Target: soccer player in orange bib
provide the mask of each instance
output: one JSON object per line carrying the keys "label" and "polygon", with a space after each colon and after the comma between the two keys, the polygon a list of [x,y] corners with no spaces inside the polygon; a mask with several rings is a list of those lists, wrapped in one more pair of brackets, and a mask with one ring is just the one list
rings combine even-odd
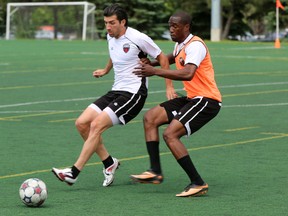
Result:
{"label": "soccer player in orange bib", "polygon": [[161,125],[168,124],[163,134],[163,138],[177,161],[188,176],[190,181],[187,187],[180,193],[175,195],[178,197],[186,197],[203,195],[207,193],[208,189],[208,185],[201,177],[193,163],[185,146],[179,139],[185,135],[189,136],[198,130],[215,117],[220,110],[222,99],[214,78],[214,71],[208,48],[202,39],[190,33],[191,27],[191,16],[185,12],[177,12],[170,17],[169,22],[169,29],[172,40],[176,42],[173,53],[168,56],[170,64],[175,63],[177,70],[162,69],[153,67],[159,65],[158,61],[152,62],[149,61],[141,64],[141,66],[136,68],[134,72],[139,77],[159,76],[167,79],[167,90],[174,90],[172,80],[182,80],[188,96],[177,97],[175,92],[175,98],[162,103],[152,108],[145,113],[144,120],[144,125],[146,144],[150,160],[150,169],[138,175],[130,175],[135,182],[158,184],[164,180],[160,164],[159,147],[159,132],[158,130]]}

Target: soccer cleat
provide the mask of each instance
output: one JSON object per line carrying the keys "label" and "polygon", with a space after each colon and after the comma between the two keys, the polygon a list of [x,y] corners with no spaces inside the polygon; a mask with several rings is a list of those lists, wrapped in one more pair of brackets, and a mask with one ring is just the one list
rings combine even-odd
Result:
{"label": "soccer cleat", "polygon": [[67,168],[63,169],[52,168],[52,171],[59,180],[62,181],[66,182],[67,184],[71,186],[77,181],[77,177],[75,178],[73,177],[72,170],[71,168]]}
{"label": "soccer cleat", "polygon": [[183,197],[200,196],[206,194],[208,191],[208,184],[204,183],[203,185],[189,184],[184,190],[184,191],[179,194],[176,194],[177,197]]}
{"label": "soccer cleat", "polygon": [[150,171],[146,171],[139,175],[132,175],[130,176],[133,181],[141,183],[143,183],[158,184],[162,183],[164,178],[163,177],[161,174],[157,174],[152,171],[148,170]]}
{"label": "soccer cleat", "polygon": [[114,180],[114,176],[116,169],[120,166],[120,162],[116,158],[112,158],[114,162],[111,166],[107,168],[108,169],[103,168],[103,173],[105,178],[103,182],[103,186],[106,187],[112,184]]}

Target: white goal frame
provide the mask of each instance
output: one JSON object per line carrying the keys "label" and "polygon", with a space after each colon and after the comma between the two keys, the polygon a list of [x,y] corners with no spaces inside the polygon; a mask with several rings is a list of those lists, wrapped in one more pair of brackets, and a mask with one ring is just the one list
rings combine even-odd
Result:
{"label": "white goal frame", "polygon": [[[32,6],[30,7],[37,6],[64,6],[77,5],[84,6],[83,20],[82,39],[84,42],[86,39],[87,19],[88,15],[94,12],[96,8],[95,4],[84,1],[82,2],[39,2],[27,3],[29,2],[23,3],[7,3],[7,7],[6,26],[6,40],[9,40],[10,38],[10,18],[19,8],[17,7],[26,6]],[[89,10],[88,11],[88,6],[91,6],[91,9]],[[11,10],[12,7],[15,7],[12,11]]]}

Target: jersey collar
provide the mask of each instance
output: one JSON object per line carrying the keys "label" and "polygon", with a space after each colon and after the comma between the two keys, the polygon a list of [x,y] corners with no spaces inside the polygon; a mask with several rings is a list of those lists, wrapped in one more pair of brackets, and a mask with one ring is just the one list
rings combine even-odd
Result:
{"label": "jersey collar", "polygon": [[174,52],[174,56],[177,56],[186,44],[190,41],[193,36],[192,34],[189,34],[185,40],[181,43],[176,43],[175,49]]}

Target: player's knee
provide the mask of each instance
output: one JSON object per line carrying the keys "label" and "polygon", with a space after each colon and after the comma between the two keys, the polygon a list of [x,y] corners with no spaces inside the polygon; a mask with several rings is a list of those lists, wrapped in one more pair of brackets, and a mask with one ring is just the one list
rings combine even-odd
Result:
{"label": "player's knee", "polygon": [[81,130],[82,129],[84,124],[83,123],[81,120],[82,119],[77,118],[75,122],[75,125],[78,130]]}
{"label": "player's knee", "polygon": [[90,126],[89,123],[90,125],[90,123],[82,121],[81,118],[77,118],[79,119],[76,119],[75,124],[76,127],[79,132],[81,132],[81,133],[86,131],[89,130]]}
{"label": "player's knee", "polygon": [[148,111],[144,114],[143,121],[145,126],[146,124],[147,126],[150,125],[154,125],[155,123],[154,119],[155,121],[155,119],[152,114],[152,112]]}
{"label": "player's knee", "polygon": [[98,134],[98,135],[103,133],[107,128],[107,126],[106,125],[101,123],[101,121],[97,118],[91,122],[90,127],[90,133],[94,134],[94,135]]}
{"label": "player's knee", "polygon": [[95,131],[97,130],[97,127],[98,125],[96,121],[92,121],[90,125],[90,130]]}
{"label": "player's knee", "polygon": [[146,112],[143,117],[143,122],[145,125],[149,124],[150,121],[149,116],[149,114],[148,116]]}
{"label": "player's knee", "polygon": [[170,132],[166,129],[163,133],[163,136],[162,134],[164,141],[165,141],[168,146],[170,142],[171,144],[171,140],[175,139],[174,138]]}

